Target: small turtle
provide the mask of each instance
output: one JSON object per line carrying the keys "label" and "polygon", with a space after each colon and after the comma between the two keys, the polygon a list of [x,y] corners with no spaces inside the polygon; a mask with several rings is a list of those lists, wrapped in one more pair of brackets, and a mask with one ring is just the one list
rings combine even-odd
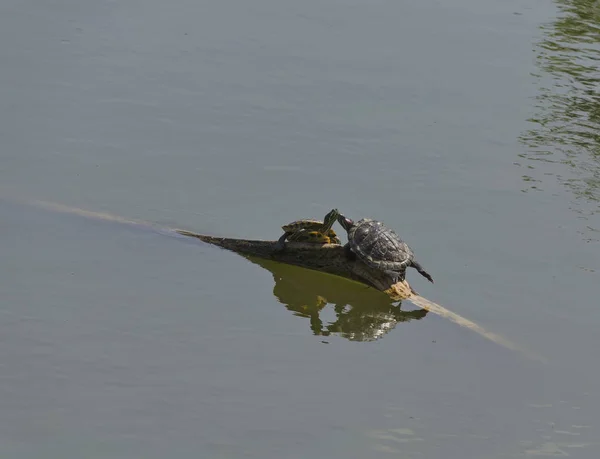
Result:
{"label": "small turtle", "polygon": [[344,216],[334,209],[329,214],[337,214],[337,220],[348,233],[348,243],[344,246],[350,256],[356,256],[368,266],[383,271],[391,277],[395,283],[404,278],[406,267],[413,267],[424,277],[433,283],[433,279],[414,258],[414,254],[411,248],[391,229],[387,227],[381,222],[366,218],[355,222]]}
{"label": "small turtle", "polygon": [[325,216],[324,221],[309,219],[295,221],[283,226],[284,233],[277,242],[276,246],[276,250],[280,251],[284,249],[286,240],[298,242],[305,242],[327,244],[342,244],[332,227],[336,220],[339,214],[332,211]]}

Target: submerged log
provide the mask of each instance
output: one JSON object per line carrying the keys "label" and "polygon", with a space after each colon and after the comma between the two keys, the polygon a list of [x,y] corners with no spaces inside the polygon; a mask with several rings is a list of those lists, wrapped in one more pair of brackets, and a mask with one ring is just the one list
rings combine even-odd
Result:
{"label": "submerged log", "polygon": [[287,242],[285,250],[281,252],[275,250],[276,241],[237,239],[216,237],[199,234],[184,230],[176,230],[180,235],[196,238],[202,241],[240,254],[253,256],[285,263],[332,274],[365,284],[383,292],[395,301],[407,299],[416,293],[404,279],[394,284],[392,279],[381,271],[371,268],[358,260],[350,260],[342,246],[335,244],[320,244],[296,242]]}

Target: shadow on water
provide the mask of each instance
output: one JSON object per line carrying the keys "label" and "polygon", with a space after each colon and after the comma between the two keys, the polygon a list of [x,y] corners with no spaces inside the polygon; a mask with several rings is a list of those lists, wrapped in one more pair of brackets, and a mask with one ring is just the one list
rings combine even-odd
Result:
{"label": "shadow on water", "polygon": [[[273,295],[295,315],[308,319],[313,334],[323,336],[338,335],[352,341],[373,341],[381,338],[396,327],[397,323],[421,319],[428,314],[428,310],[420,309],[403,311],[400,304],[392,302],[387,296],[368,287],[333,276],[290,265],[253,257],[244,257],[272,273],[275,283]],[[328,303],[333,306],[335,320],[326,322],[321,318]]]}
{"label": "shadow on water", "polygon": [[519,139],[529,150],[520,156],[535,163],[526,166],[532,171],[522,177],[529,183],[529,190],[539,188],[543,175],[553,175],[577,196],[576,212],[593,216],[600,208],[600,74],[598,70],[600,61],[600,4],[595,0],[557,0],[556,4],[561,12],[558,18],[542,27],[544,37],[536,46],[536,64],[539,70],[537,77],[539,92],[536,98],[536,115],[527,121],[534,124],[533,128],[523,133]]}

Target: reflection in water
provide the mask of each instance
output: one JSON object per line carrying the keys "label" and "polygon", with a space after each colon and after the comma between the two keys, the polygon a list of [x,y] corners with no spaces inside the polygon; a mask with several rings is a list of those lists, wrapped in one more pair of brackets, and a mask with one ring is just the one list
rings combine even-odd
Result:
{"label": "reflection in water", "polygon": [[[327,274],[298,267],[252,257],[246,257],[251,261],[270,271],[273,275],[275,282],[273,292],[277,299],[296,315],[310,320],[310,328],[315,335],[327,336],[331,334],[337,334],[352,341],[372,341],[382,337],[395,327],[397,323],[423,318],[428,312],[422,309],[403,311],[385,295],[366,286]],[[332,304],[336,319],[332,322],[324,324],[321,315],[327,304]]]}
{"label": "reflection in water", "polygon": [[[573,191],[579,200],[580,211],[591,202],[600,203],[600,74],[599,70],[600,56],[600,3],[596,0],[556,0],[562,14],[553,22],[543,27],[545,37],[538,45],[537,65],[540,71],[538,78],[540,89],[537,97],[536,114],[530,121],[535,126],[521,136],[521,141],[530,149],[523,157],[529,160],[554,164],[560,166],[560,171],[555,173],[556,177]],[[530,188],[536,188],[535,182],[539,182],[540,177],[535,178],[528,174],[523,178],[530,183]],[[595,203],[589,214],[597,213],[599,206]],[[547,163],[544,172],[549,176],[547,168],[551,167]]]}

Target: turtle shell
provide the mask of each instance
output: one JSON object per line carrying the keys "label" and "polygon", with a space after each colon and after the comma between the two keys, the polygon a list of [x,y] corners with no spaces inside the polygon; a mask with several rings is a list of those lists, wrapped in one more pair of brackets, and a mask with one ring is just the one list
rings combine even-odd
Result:
{"label": "turtle shell", "polygon": [[340,244],[341,242],[335,231],[330,228],[327,232],[323,233],[320,231],[323,221],[308,219],[294,221],[281,227],[285,232],[292,233],[288,238],[288,240],[298,242],[304,242],[330,244]]}
{"label": "turtle shell", "polygon": [[302,242],[316,243],[327,244],[342,244],[336,233],[331,229],[327,233],[323,233],[319,231],[309,230],[299,230],[292,234],[288,239],[289,241]]}
{"label": "turtle shell", "polygon": [[310,219],[305,219],[301,220],[297,220],[282,226],[282,229],[286,232],[293,232],[301,230],[317,230],[323,225],[323,221],[316,220]]}
{"label": "turtle shell", "polygon": [[381,222],[370,219],[362,219],[355,224],[348,232],[348,241],[350,249],[366,264],[377,269],[401,272],[405,270],[412,262],[414,258],[413,250],[391,229],[387,227]]}

